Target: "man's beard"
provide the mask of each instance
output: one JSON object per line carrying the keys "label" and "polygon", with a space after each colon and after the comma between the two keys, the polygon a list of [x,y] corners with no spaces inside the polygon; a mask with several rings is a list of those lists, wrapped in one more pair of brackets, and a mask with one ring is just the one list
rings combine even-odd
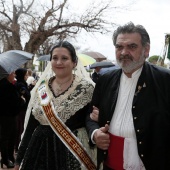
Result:
{"label": "man's beard", "polygon": [[[115,60],[117,60],[117,63],[122,69],[125,73],[130,73],[134,71],[136,69],[143,65],[144,62],[146,58],[145,59],[144,53],[145,52],[143,52],[138,61],[134,61],[132,56],[128,55],[124,55],[120,56],[120,58]],[[124,61],[123,59],[128,59],[128,61]]]}

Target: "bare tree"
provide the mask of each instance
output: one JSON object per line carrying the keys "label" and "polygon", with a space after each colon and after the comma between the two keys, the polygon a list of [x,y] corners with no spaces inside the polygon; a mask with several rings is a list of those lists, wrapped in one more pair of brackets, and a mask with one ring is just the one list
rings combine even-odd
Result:
{"label": "bare tree", "polygon": [[0,0],[0,35],[2,42],[3,40],[4,47],[3,51],[5,51],[13,49],[24,50],[28,52],[35,53],[39,50],[45,51],[45,49],[48,54],[49,48],[49,44],[53,43],[54,39],[57,40],[65,39],[67,37],[74,37],[83,29],[89,32],[97,32],[104,33],[110,30],[107,27],[115,24],[106,19],[106,14],[111,8],[111,1],[106,2],[106,1],[95,4],[92,0],[92,3],[84,13],[80,14],[74,12],[71,8],[71,4],[69,4],[69,0],[62,0],[58,1],[50,0],[44,2],[36,0],[29,0],[25,1],[21,0],[5,0]]}

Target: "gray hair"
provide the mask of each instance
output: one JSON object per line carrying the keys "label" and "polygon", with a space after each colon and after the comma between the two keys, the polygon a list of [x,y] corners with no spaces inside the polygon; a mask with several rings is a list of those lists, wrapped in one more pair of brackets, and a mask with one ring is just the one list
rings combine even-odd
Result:
{"label": "gray hair", "polygon": [[134,23],[132,22],[130,22],[122,26],[120,26],[114,31],[112,39],[113,39],[113,44],[116,45],[117,36],[120,34],[131,33],[139,33],[141,36],[141,40],[142,46],[147,46],[145,45],[150,44],[150,38],[148,33],[145,28],[141,25],[134,25]]}

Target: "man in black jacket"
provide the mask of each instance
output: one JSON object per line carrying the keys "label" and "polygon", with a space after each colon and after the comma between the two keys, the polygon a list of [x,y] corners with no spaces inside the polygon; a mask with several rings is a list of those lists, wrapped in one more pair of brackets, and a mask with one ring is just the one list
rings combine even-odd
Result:
{"label": "man in black jacket", "polygon": [[102,67],[95,67],[95,71],[93,72],[92,77],[93,82],[97,83],[98,80],[100,76],[99,72],[101,68]]}
{"label": "man in black jacket", "polygon": [[115,46],[117,63],[118,63],[121,69],[114,70],[100,77],[96,85],[92,99],[93,111],[92,115],[99,112],[98,119],[97,121],[91,119],[89,114],[87,121],[87,129],[89,133],[90,143],[92,145],[96,144],[98,148],[98,169],[103,162],[104,170],[112,169],[117,170],[129,169],[127,170],[166,170],[170,169],[170,149],[169,145],[170,137],[170,109],[169,105],[170,101],[170,70],[150,64],[144,60],[149,56],[150,46],[150,39],[148,34],[144,27],[140,25],[135,25],[131,22],[123,26],[118,27],[113,36],[113,42]]}

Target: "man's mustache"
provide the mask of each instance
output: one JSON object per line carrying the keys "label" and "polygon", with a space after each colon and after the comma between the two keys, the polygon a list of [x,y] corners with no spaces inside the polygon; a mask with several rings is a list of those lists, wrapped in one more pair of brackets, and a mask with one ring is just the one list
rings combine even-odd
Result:
{"label": "man's mustache", "polygon": [[121,55],[119,59],[119,60],[128,59],[133,60],[132,56],[126,55]]}

